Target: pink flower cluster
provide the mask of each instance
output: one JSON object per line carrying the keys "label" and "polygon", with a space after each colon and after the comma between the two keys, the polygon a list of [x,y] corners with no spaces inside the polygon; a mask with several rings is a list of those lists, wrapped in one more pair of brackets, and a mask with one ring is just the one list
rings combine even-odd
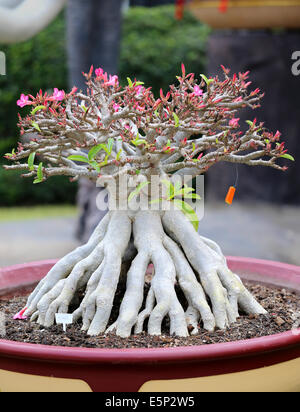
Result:
{"label": "pink flower cluster", "polygon": [[[45,98],[45,100],[56,102],[61,101],[65,98],[65,92],[62,90],[57,89],[59,88],[54,88],[54,91],[52,96],[48,97]],[[33,105],[34,103],[33,101],[29,100],[29,96],[22,94],[21,93],[20,99],[17,101],[17,105],[22,108],[29,105]],[[32,96],[31,96],[32,98],[34,97]]]}
{"label": "pink flower cluster", "polygon": [[108,74],[101,68],[99,68],[95,70],[95,73],[97,77],[97,80],[103,80],[104,82],[104,86],[110,86],[117,87],[119,86],[119,82],[117,74],[112,76],[110,74],[108,79]]}

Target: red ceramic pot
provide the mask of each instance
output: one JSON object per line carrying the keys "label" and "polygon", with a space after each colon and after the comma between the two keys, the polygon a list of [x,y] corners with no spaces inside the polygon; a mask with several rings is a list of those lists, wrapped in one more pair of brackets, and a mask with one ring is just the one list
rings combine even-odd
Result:
{"label": "red ceramic pot", "polygon": [[[93,391],[108,392],[145,391],[152,392],[175,391],[199,392],[214,391],[300,391],[300,328],[291,331],[270,336],[235,342],[189,347],[142,349],[94,349],[57,347],[0,340],[0,391]],[[230,268],[247,280],[254,280],[300,291],[300,267],[276,262],[234,257],[229,257],[228,261]],[[0,270],[0,295],[8,295],[33,286],[48,272],[55,262],[47,261],[15,266]]]}

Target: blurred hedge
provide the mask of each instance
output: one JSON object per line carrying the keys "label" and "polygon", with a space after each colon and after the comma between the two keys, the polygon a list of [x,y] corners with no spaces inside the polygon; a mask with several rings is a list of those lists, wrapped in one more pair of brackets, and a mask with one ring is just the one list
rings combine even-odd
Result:
{"label": "blurred hedge", "polygon": [[[152,86],[155,93],[161,88],[166,89],[170,83],[174,82],[175,76],[179,73],[181,61],[185,63],[187,69],[198,74],[204,72],[205,58],[205,48],[208,29],[187,12],[181,21],[174,20],[174,6],[164,6],[155,8],[146,8],[138,7],[130,8],[124,17],[119,74],[121,81],[127,77],[136,78],[145,82],[146,86]],[[7,76],[0,76],[0,163],[6,162],[1,156],[12,149],[18,140],[18,131],[16,126],[18,109],[16,102],[21,93],[28,93],[35,94],[41,89],[46,90],[50,88],[68,89],[67,74],[67,64],[65,42],[65,24],[63,13],[45,30],[33,39],[23,43],[10,46],[0,46],[0,50],[6,52],[7,62]],[[76,184],[72,184],[64,177],[53,178],[41,185],[33,186],[30,180],[20,178],[18,173],[6,172],[0,167],[0,205],[74,202],[76,193]]]}

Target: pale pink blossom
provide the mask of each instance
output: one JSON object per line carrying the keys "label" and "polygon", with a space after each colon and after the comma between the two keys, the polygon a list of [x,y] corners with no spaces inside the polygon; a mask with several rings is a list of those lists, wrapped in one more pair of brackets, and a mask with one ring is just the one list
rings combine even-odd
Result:
{"label": "pale pink blossom", "polygon": [[114,108],[115,112],[118,112],[120,108],[120,105],[116,103],[113,104],[113,110]]}
{"label": "pale pink blossom", "polygon": [[65,92],[63,90],[59,90],[56,88],[54,88],[54,92],[52,96],[49,99],[49,100],[54,101],[62,101],[65,97]]}
{"label": "pale pink blossom", "polygon": [[105,82],[105,86],[117,86],[119,85],[118,76],[116,75],[113,76],[109,75],[109,81]]}
{"label": "pale pink blossom", "polygon": [[232,118],[229,122],[229,126],[236,127],[240,126],[239,125],[239,123],[238,123],[240,119],[241,118]]}
{"label": "pale pink blossom", "polygon": [[196,96],[202,96],[203,94],[203,90],[201,89],[200,88],[198,85],[195,85],[194,88],[194,93],[192,93]]}
{"label": "pale pink blossom", "polygon": [[101,68],[99,68],[95,70],[95,72],[96,76],[101,78],[103,76],[104,72],[105,71]]}
{"label": "pale pink blossom", "polygon": [[17,102],[17,105],[22,108],[33,103],[30,101],[29,100],[29,96],[27,96],[23,94],[21,94],[20,98]]}
{"label": "pale pink blossom", "polygon": [[143,92],[144,88],[144,87],[140,85],[135,87],[136,95],[137,97]]}

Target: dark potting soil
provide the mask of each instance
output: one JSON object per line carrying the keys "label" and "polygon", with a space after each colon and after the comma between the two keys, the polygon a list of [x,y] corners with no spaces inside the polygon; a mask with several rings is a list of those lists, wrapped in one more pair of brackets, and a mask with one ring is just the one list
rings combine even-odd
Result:
{"label": "dark potting soil", "polygon": [[[269,313],[265,315],[241,315],[235,324],[231,325],[229,329],[210,332],[205,331],[200,323],[199,334],[185,338],[168,335],[168,319],[163,323],[163,336],[150,336],[145,333],[124,339],[112,334],[91,337],[81,330],[80,322],[67,327],[67,333],[63,332],[61,324],[46,328],[29,321],[13,320],[13,315],[26,305],[26,296],[16,296],[8,300],[0,299],[0,311],[5,314],[6,324],[6,335],[2,337],[7,340],[28,343],[70,347],[103,348],[149,348],[203,345],[248,339],[265,336],[290,330],[299,323],[300,309],[300,296],[293,291],[245,282],[247,287]],[[114,305],[111,322],[117,318],[118,312],[118,306]],[[123,292],[119,288],[118,295]],[[121,297],[117,295],[115,302]]]}

